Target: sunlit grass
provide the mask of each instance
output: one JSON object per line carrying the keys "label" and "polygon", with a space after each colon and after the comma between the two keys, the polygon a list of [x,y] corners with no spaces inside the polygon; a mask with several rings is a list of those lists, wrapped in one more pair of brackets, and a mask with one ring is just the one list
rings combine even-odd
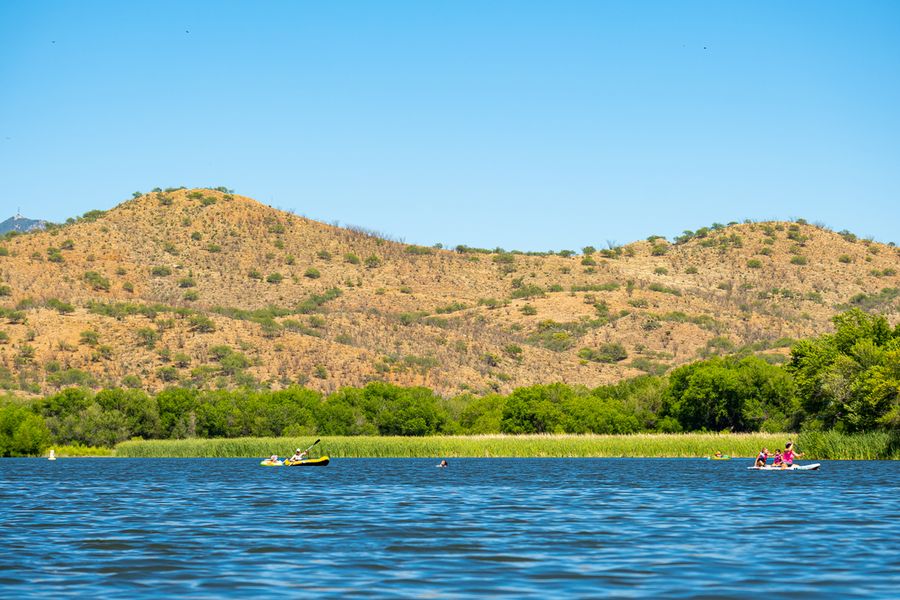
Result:
{"label": "sunlit grass", "polygon": [[[74,445],[66,445],[52,446],[57,457],[83,457],[106,456],[115,456],[115,450],[111,448],[87,446],[78,444]],[[49,454],[49,450],[43,454],[45,455]]]}
{"label": "sunlit grass", "polygon": [[[323,437],[313,451],[313,455],[328,455],[333,458],[350,457],[665,457],[706,457],[718,450],[729,456],[752,458],[763,446],[773,451],[792,438],[804,455],[804,459],[875,459],[900,458],[900,446],[895,435],[884,433],[845,435],[834,433],[791,434],[787,433],[722,434],[691,433],[685,434],[589,435],[544,435],[510,436],[502,435],[407,437]],[[218,458],[263,457],[276,453],[283,457],[297,448],[306,448],[316,438],[237,438],[227,439],[157,440],[123,442],[116,447],[116,455],[122,457],[205,457]]]}

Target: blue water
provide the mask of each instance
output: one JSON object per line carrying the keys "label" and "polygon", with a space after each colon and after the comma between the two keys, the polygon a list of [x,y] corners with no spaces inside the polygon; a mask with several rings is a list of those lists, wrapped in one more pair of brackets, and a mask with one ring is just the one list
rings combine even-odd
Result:
{"label": "blue water", "polygon": [[158,459],[4,459],[0,463],[0,597],[254,597],[289,596],[586,597],[900,597],[900,462],[824,462],[820,472],[748,472],[749,461],[716,462],[681,459],[455,459],[446,470],[435,468],[436,459],[338,459],[326,468],[263,468],[254,460]]}

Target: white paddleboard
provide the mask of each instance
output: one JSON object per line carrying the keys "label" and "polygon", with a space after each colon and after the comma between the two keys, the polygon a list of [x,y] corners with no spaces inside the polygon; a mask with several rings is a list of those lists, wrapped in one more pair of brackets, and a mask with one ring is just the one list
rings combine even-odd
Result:
{"label": "white paddleboard", "polygon": [[805,465],[794,465],[787,467],[783,469],[780,467],[776,467],[769,465],[765,467],[755,467],[757,466],[748,467],[749,470],[778,471],[801,470],[818,470],[821,466],[818,462],[813,464]]}

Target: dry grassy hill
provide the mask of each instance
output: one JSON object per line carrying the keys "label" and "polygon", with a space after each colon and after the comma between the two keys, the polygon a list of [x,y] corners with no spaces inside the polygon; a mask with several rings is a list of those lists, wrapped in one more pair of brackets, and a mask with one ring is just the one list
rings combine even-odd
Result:
{"label": "dry grassy hill", "polygon": [[594,386],[647,372],[656,372],[715,353],[752,350],[778,362],[786,353],[784,340],[827,332],[830,317],[844,305],[859,305],[897,317],[898,249],[803,223],[747,223],[705,228],[674,245],[658,238],[577,256],[439,250],[399,244],[366,232],[334,227],[279,211],[250,199],[220,191],[201,189],[149,193],[104,213],[93,211],[71,224],[0,241],[0,386],[40,393],[71,383],[140,386],[151,390],[178,383],[207,387],[263,384],[276,388],[298,382],[323,390],[381,380],[432,387],[443,393],[503,391],[522,385],[554,381]]}

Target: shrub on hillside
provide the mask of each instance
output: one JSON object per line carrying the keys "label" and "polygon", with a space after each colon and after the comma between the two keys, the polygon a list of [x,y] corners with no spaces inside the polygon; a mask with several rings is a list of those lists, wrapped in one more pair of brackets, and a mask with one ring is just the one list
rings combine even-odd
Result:
{"label": "shrub on hillside", "polygon": [[595,349],[585,347],[578,351],[578,356],[583,359],[595,362],[608,363],[618,362],[626,359],[628,356],[627,352],[623,345],[617,342],[609,342],[601,345],[599,348]]}
{"label": "shrub on hillside", "polygon": [[83,277],[85,282],[91,285],[94,290],[103,291],[110,291],[110,281],[95,271],[89,271],[84,273]]}

